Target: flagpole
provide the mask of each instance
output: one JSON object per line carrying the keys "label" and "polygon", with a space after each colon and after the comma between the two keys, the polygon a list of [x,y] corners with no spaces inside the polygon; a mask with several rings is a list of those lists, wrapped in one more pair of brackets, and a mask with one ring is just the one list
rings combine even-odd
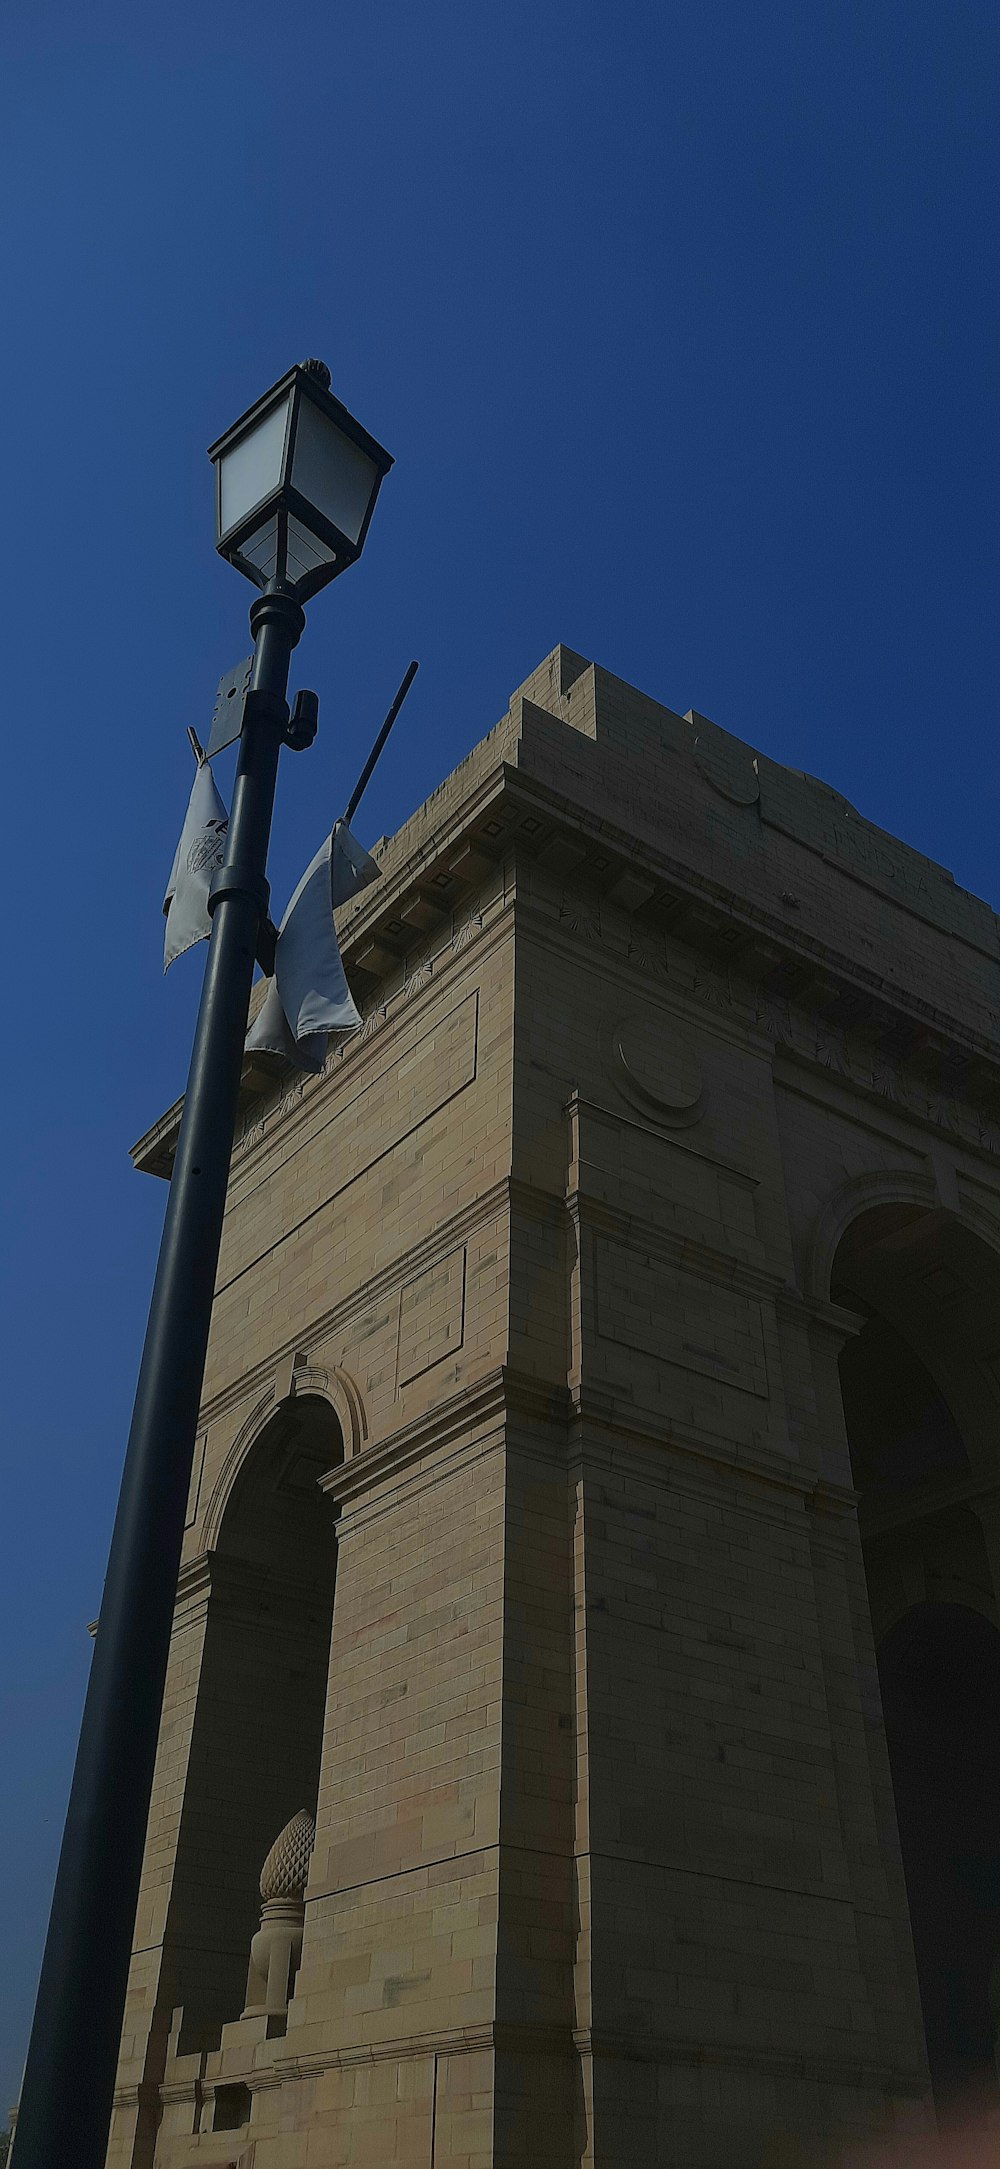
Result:
{"label": "flagpole", "polygon": [[362,797],[365,791],[419,667],[418,661],[414,660],[409,665],[388,713],[380,729],[375,742],[349,800],[344,816],[345,824],[349,827]]}
{"label": "flagpole", "polygon": [[286,695],[290,658],[306,622],[299,600],[275,582],[250,609],[254,657],[224,861],[210,890],[211,938],[174,1165],[16,2127],[15,2169],[104,2169],[122,2021],[233,1139],[255,953],[269,898],[265,871],[280,748],[288,722]]}

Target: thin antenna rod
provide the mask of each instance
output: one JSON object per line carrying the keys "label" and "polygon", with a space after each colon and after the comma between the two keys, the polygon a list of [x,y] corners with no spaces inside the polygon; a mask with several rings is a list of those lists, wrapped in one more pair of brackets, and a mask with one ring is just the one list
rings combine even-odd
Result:
{"label": "thin antenna rod", "polygon": [[189,726],[187,732],[191,747],[199,767],[205,764],[207,757],[194,729]]}
{"label": "thin antenna rod", "polygon": [[344,817],[345,824],[349,826],[371,777],[418,669],[418,663],[415,659],[410,663],[350,799]]}

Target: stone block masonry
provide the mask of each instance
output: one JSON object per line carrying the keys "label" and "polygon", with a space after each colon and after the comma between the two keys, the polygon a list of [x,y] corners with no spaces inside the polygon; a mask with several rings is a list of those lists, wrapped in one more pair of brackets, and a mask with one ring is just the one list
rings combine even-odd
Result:
{"label": "stone block masonry", "polygon": [[[769,762],[695,712],[683,718],[562,647],[513,696],[506,717],[378,855],[383,879],[340,915],[341,942],[365,1027],[313,1080],[259,1057],[244,1082],[121,2057],[109,2169],[327,2169],[368,2163],[404,2169],[764,2169],[824,2142],[929,2120],[928,2064],[876,1674],[868,1555],[838,1384],[837,1353],[860,1325],[835,1277],[853,1226],[1000,1236],[1000,947],[994,915],[939,867],[871,826],[828,786]],[[264,1854],[298,1810],[316,1817],[299,1962],[286,2007],[242,2013]],[[169,1172],[176,1108],[135,1149],[140,1168]]]}

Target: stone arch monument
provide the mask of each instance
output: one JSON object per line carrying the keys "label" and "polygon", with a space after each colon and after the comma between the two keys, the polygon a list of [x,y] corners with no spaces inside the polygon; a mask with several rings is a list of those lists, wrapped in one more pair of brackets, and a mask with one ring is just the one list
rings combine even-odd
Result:
{"label": "stone arch monument", "polygon": [[[376,847],[383,878],[341,915],[342,945],[365,1028],[312,1079],[257,1057],[244,1084],[109,2154],[111,2169],[297,2169],[376,2162],[432,2169],[754,2169],[812,2159],[820,2143],[924,2128],[957,2085],[976,2085],[1000,2107],[993,2056],[1000,1936],[1000,1725],[1000,941],[993,911],[814,778],[779,766],[693,711],[681,717],[563,647],[513,696],[506,716],[398,835]],[[179,1113],[171,1109],[135,1149],[139,1167],[168,1173]]]}

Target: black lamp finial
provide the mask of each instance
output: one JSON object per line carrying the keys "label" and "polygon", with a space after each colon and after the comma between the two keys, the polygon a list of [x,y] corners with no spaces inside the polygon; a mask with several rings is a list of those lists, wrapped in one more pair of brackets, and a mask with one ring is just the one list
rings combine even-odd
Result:
{"label": "black lamp finial", "polygon": [[332,380],[330,369],[322,360],[312,357],[305,360],[301,365],[302,369],[307,373],[316,378],[324,390],[330,390]]}

